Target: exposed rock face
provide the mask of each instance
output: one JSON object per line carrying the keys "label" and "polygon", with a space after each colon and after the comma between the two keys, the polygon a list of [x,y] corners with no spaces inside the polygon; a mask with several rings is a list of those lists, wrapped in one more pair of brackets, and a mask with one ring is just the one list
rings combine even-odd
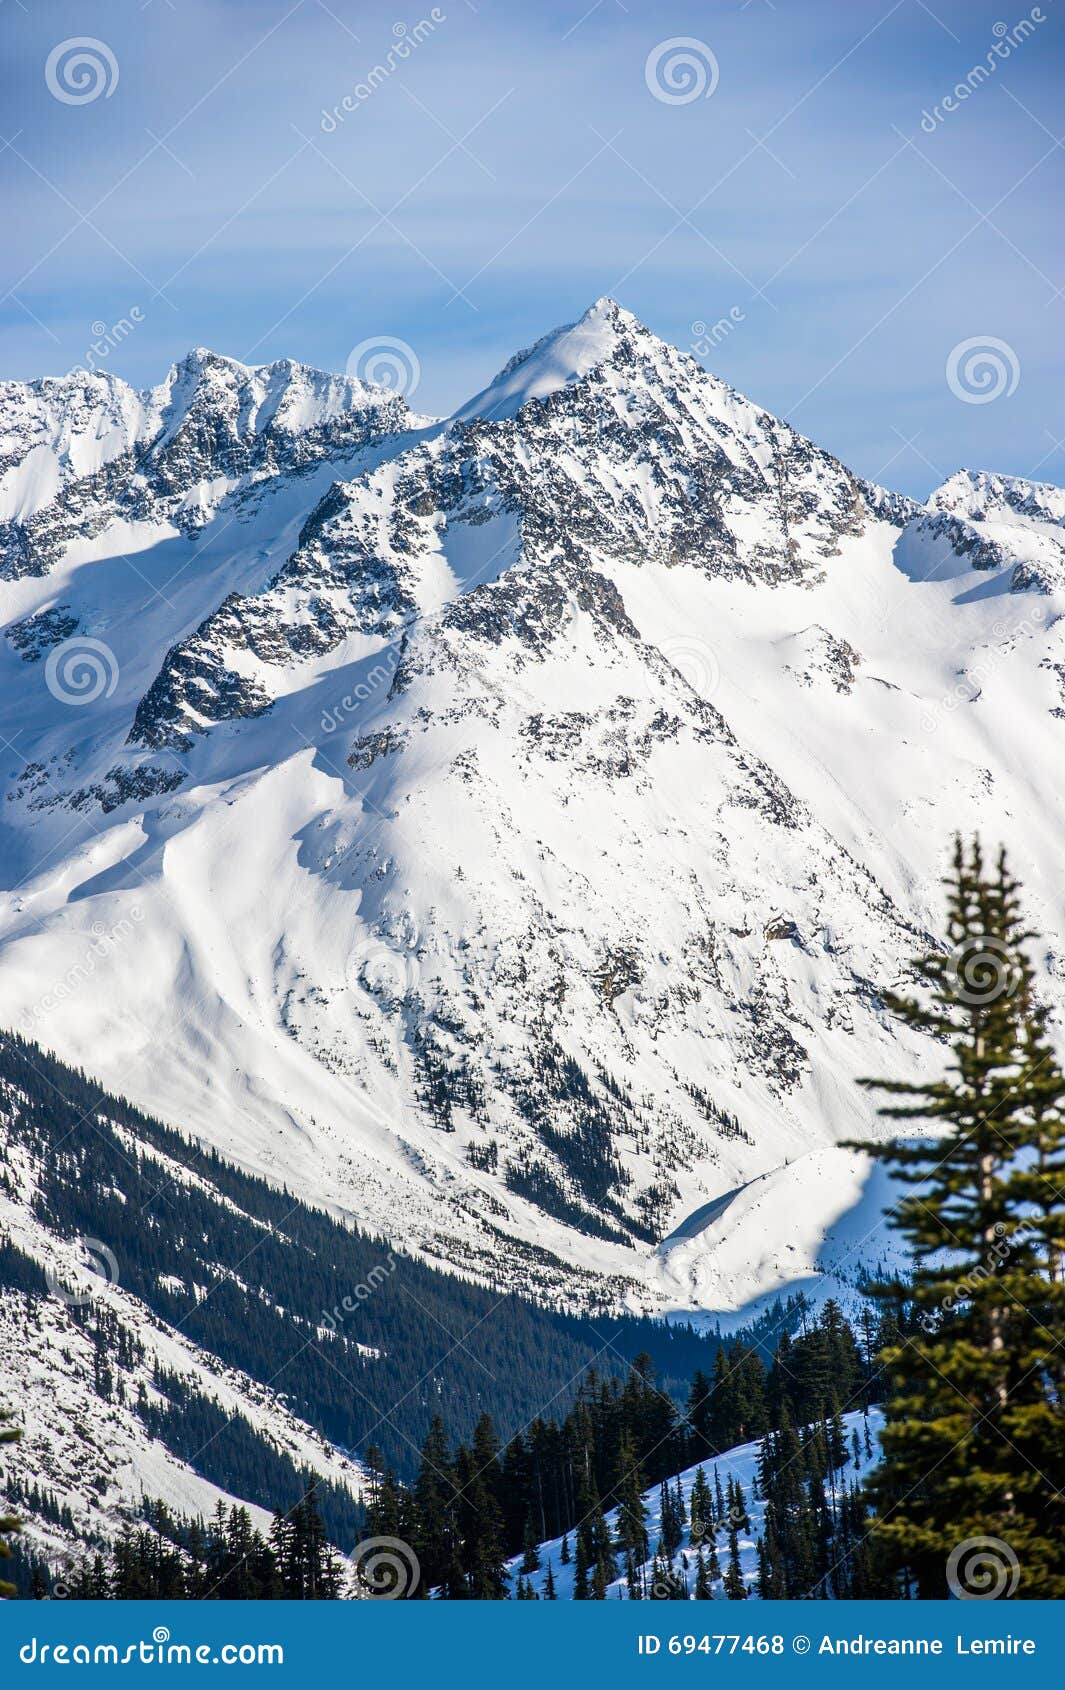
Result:
{"label": "exposed rock face", "polygon": [[67,607],[60,605],[43,610],[19,622],[11,624],[5,631],[5,636],[20,654],[25,662],[37,662],[52,648],[72,636],[78,628],[77,618],[67,613]]}
{"label": "exposed rock face", "polygon": [[[861,483],[838,462],[710,376],[691,358],[665,345],[612,302],[601,302],[589,315],[588,373],[497,418],[509,406],[488,390],[484,416],[459,417],[443,432],[355,482],[333,488],[307,524],[298,549],[260,595],[228,603],[167,661],[164,684],[153,695],[152,720],[139,722],[135,736],[146,745],[188,736],[175,720],[185,706],[208,722],[262,707],[261,680],[234,687],[232,666],[223,664],[212,699],[205,650],[249,649],[266,665],[329,652],[352,632],[389,635],[441,595],[440,566],[451,567],[466,588],[522,563],[542,574],[556,566],[599,567],[603,561],[697,567],[710,574],[769,583],[816,578],[847,536],[860,535],[868,514]],[[511,362],[498,381],[510,400],[522,371],[544,357],[543,344]],[[480,599],[474,616],[506,616],[506,588],[500,599]]]}
{"label": "exposed rock face", "polygon": [[1015,593],[1035,589],[1043,593],[1055,592],[1065,584],[1065,492],[1055,486],[1019,478],[962,470],[947,480],[930,498],[928,506],[950,524],[955,550],[970,554],[974,568],[994,569],[1012,566],[1011,588]]}

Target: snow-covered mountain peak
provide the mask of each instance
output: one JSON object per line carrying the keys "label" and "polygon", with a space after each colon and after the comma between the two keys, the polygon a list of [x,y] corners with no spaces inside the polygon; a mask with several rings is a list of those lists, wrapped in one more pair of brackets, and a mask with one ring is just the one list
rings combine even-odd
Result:
{"label": "snow-covered mountain peak", "polygon": [[950,477],[931,494],[928,507],[976,521],[996,519],[1023,521],[1033,526],[1044,522],[1065,527],[1065,491],[1051,484],[1020,477],[962,468]]}
{"label": "snow-covered mountain peak", "polygon": [[324,426],[348,413],[380,418],[390,431],[399,420],[414,427],[428,420],[409,416],[402,400],[393,390],[352,377],[333,374],[287,359],[253,367],[203,348],[196,348],[171,369],[166,379],[145,398],[151,452],[163,450],[188,416],[207,420],[217,435],[229,432],[235,442],[270,431],[295,436]]}
{"label": "snow-covered mountain peak", "polygon": [[51,501],[64,483],[94,475],[103,465],[131,448],[142,432],[145,412],[144,399],[120,378],[108,372],[76,370],[63,377],[47,377],[31,382],[0,382],[0,554],[3,550],[2,531],[5,521],[27,518]]}
{"label": "snow-covered mountain peak", "polygon": [[472,401],[468,418],[422,433],[348,482],[332,486],[301,530],[299,545],[256,593],[231,597],[173,649],[137,711],[131,745],[185,751],[214,724],[262,714],[291,689],[288,664],[315,664],[353,638],[390,639],[422,617],[434,616],[456,596],[474,593],[489,625],[506,603],[527,607],[511,631],[537,623],[524,590],[504,582],[515,568],[535,568],[549,619],[576,566],[611,581],[618,565],[694,567],[709,575],[773,582],[814,580],[874,518],[858,480],[837,460],[708,375],[695,360],[667,345],[611,300],[601,300],[574,327],[556,331],[507,367],[484,410]]}
{"label": "snow-covered mountain peak", "polygon": [[490,384],[455,412],[454,421],[488,420],[499,421],[514,417],[524,404],[550,395],[620,357],[631,363],[634,349],[640,345],[646,351],[657,348],[677,356],[633,315],[606,295],[595,302],[577,321],[553,330],[510,359]]}

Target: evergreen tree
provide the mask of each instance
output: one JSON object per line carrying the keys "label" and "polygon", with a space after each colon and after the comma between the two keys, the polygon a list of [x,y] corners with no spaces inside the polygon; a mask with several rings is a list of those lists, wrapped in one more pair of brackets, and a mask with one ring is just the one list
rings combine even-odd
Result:
{"label": "evergreen tree", "polygon": [[694,1549],[713,1539],[713,1506],[711,1494],[704,1469],[700,1466],[696,1472],[691,1494],[690,1523],[689,1541]]}
{"label": "evergreen tree", "polygon": [[648,1592],[648,1600],[669,1600],[671,1595],[671,1581],[668,1567],[664,1561],[660,1551],[656,1551],[652,1562],[650,1586]]}
{"label": "evergreen tree", "polygon": [[423,1583],[427,1589],[443,1584],[446,1574],[455,1581],[456,1544],[452,1505],[457,1489],[452,1471],[447,1435],[442,1418],[438,1413],[434,1418],[423,1446],[421,1464],[414,1488],[414,1505],[418,1528],[417,1550]]}
{"label": "evergreen tree", "polygon": [[743,1491],[739,1481],[730,1477],[728,1488],[728,1513],[730,1522],[738,1529],[746,1532],[750,1530],[750,1520]]}
{"label": "evergreen tree", "polygon": [[888,1382],[883,1461],[869,1482],[879,1548],[901,1580],[924,1597],[946,1595],[948,1559],[955,1548],[973,1538],[999,1538],[1017,1560],[1015,1577],[1006,1561],[1001,1576],[1021,1597],[1065,1596],[1065,1411],[1050,1356],[1061,1353],[1063,1288],[1052,1255],[1065,1227],[1060,1180],[1039,1182],[1039,1168],[1060,1168],[1065,1079],[1046,1038],[1043,1017],[1036,1007],[1016,884],[1002,854],[989,872],[977,843],[967,850],[957,841],[949,886],[946,947],[916,962],[923,999],[885,995],[889,1007],[905,1024],[952,1043],[953,1062],[943,1079],[868,1083],[901,1100],[884,1108],[885,1116],[929,1122],[936,1136],[864,1146],[882,1157],[912,1193],[901,1198],[890,1220],[906,1239],[915,1262],[911,1285],[895,1282],[873,1288],[904,1328],[907,1304],[914,1309],[913,1327],[881,1355]]}
{"label": "evergreen tree", "polygon": [[449,1538],[443,1572],[440,1581],[440,1596],[445,1600],[465,1600],[469,1598],[470,1592],[466,1571],[461,1558],[459,1545],[456,1535]]}
{"label": "evergreen tree", "polygon": [[[494,1457],[495,1439],[493,1433],[483,1439],[479,1453],[461,1446],[456,1455],[454,1466],[457,1491],[452,1513],[459,1541],[458,1555],[465,1575],[465,1590],[470,1598],[480,1600],[500,1600],[506,1596],[508,1583],[502,1539],[502,1517],[497,1498],[498,1466]],[[532,1554],[538,1566],[539,1560],[533,1540]]]}
{"label": "evergreen tree", "polygon": [[527,1574],[539,1570],[541,1566],[541,1559],[531,1514],[527,1520],[525,1531],[521,1572]]}
{"label": "evergreen tree", "polygon": [[574,1568],[574,1587],[573,1596],[574,1600],[588,1600],[591,1594],[590,1579],[590,1567],[589,1538],[587,1530],[583,1524],[577,1529]]}
{"label": "evergreen tree", "polygon": [[630,1596],[636,1594],[634,1586],[638,1580],[638,1571],[648,1559],[649,1545],[646,1524],[646,1509],[643,1501],[644,1481],[631,1440],[628,1436],[623,1436],[618,1459],[622,1470],[617,1515],[617,1547],[625,1553]]}
{"label": "evergreen tree", "polygon": [[763,1535],[758,1541],[758,1584],[759,1594],[763,1600],[786,1599],[789,1593],[777,1535],[775,1506],[771,1500],[766,1503]]}
{"label": "evergreen tree", "polygon": [[723,1521],[726,1514],[726,1507],[718,1469],[715,1463],[714,1472],[715,1516],[717,1521]]}
{"label": "evergreen tree", "polygon": [[747,1589],[741,1574],[740,1555],[737,1532],[734,1523],[730,1528],[728,1535],[729,1560],[724,1579],[724,1589],[726,1597],[730,1600],[741,1600],[747,1598]]}
{"label": "evergreen tree", "polygon": [[674,1516],[681,1535],[688,1522],[688,1517],[681,1479],[678,1475],[675,1482],[674,1499]]}
{"label": "evergreen tree", "polygon": [[686,1419],[690,1434],[689,1457],[690,1461],[701,1461],[714,1452],[711,1416],[712,1383],[701,1369],[696,1369],[687,1400]]}
{"label": "evergreen tree", "polygon": [[[288,1599],[305,1600],[333,1599],[339,1591],[340,1573],[337,1557],[328,1542],[318,1509],[316,1484],[312,1484],[307,1493],[287,1516],[275,1516],[271,1534],[271,1546],[276,1559],[282,1592]],[[236,1508],[230,1517],[224,1553],[233,1595],[246,1594],[248,1578],[247,1558],[254,1546],[247,1512]]]}
{"label": "evergreen tree", "polygon": [[677,1510],[675,1497],[667,1481],[663,1481],[660,1491],[660,1513],[661,1535],[666,1558],[672,1562],[682,1540],[682,1528]]}
{"label": "evergreen tree", "polygon": [[592,1579],[591,1595],[596,1599],[601,1599],[605,1594],[606,1587],[617,1575],[617,1566],[610,1533],[598,1494],[586,1487],[582,1494],[582,1511],[584,1518],[580,1529],[586,1536],[588,1564]]}

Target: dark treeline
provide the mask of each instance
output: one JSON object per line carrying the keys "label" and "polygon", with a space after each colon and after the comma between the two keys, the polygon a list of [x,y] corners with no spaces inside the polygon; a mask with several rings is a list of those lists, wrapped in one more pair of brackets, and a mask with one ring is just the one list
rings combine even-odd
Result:
{"label": "dark treeline", "polygon": [[[741,1341],[720,1350],[711,1373],[695,1371],[683,1412],[657,1382],[650,1357],[641,1355],[624,1381],[589,1371],[570,1410],[560,1419],[539,1418],[502,1447],[490,1415],[481,1416],[471,1440],[453,1444],[442,1416],[433,1420],[414,1485],[403,1486],[375,1450],[367,1453],[372,1479],[367,1511],[367,1532],[399,1540],[413,1548],[421,1570],[420,1595],[437,1586],[446,1598],[494,1599],[508,1595],[504,1561],[522,1551],[524,1573],[539,1567],[537,1544],[564,1535],[563,1556],[574,1556],[577,1598],[604,1596],[607,1585],[624,1571],[633,1595],[645,1595],[672,1574],[639,1571],[659,1549],[669,1562],[676,1551],[667,1522],[684,1511],[667,1483],[680,1471],[766,1435],[765,1495],[775,1497],[776,1482],[797,1485],[803,1505],[796,1510],[790,1488],[780,1490],[778,1547],[770,1546],[773,1580],[789,1594],[810,1594],[860,1515],[860,1502],[846,1498],[833,1477],[852,1457],[842,1441],[841,1413],[869,1406],[877,1394],[877,1353],[891,1336],[866,1312],[857,1333],[831,1300],[816,1321],[779,1341],[767,1365],[757,1349]],[[646,1542],[642,1494],[654,1485],[663,1485],[663,1544]],[[735,1533],[735,1506],[719,1490],[716,1502],[703,1507],[704,1523]],[[814,1541],[809,1559],[793,1552],[799,1534]],[[616,1506],[622,1513],[614,1536],[604,1516]],[[717,1575],[706,1565],[707,1586]]]}
{"label": "dark treeline", "polygon": [[[860,1436],[855,1429],[849,1451],[839,1414],[833,1414],[804,1428],[796,1428],[784,1409],[779,1427],[764,1438],[758,1468],[759,1493],[766,1503],[763,1532],[758,1542],[758,1594],[765,1599],[819,1598],[824,1599],[892,1598],[899,1593],[885,1576],[869,1539],[868,1507],[856,1472],[863,1458],[874,1454],[867,1421]],[[849,1464],[853,1469],[849,1482],[845,1471]],[[726,1585],[727,1595],[737,1594]]]}
{"label": "dark treeline", "polygon": [[53,1566],[29,1552],[15,1560],[17,1594],[35,1599],[56,1598],[127,1600],[163,1599],[232,1600],[334,1600],[342,1594],[343,1568],[328,1539],[319,1510],[316,1486],[312,1485],[297,1505],[285,1514],[276,1514],[266,1535],[255,1527],[247,1508],[219,1504],[210,1521],[179,1517],[159,1502],[145,1504],[143,1524],[127,1524],[116,1541],[65,1565]]}

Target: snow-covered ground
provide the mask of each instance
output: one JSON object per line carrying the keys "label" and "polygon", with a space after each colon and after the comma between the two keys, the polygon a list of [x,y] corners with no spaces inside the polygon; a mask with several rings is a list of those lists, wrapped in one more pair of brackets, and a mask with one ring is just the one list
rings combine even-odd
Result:
{"label": "snow-covered ground", "polygon": [[[750,1598],[757,1598],[757,1542],[764,1529],[765,1502],[754,1495],[761,1442],[757,1441],[739,1446],[701,1465],[713,1492],[715,1467],[725,1494],[732,1479],[742,1486],[751,1529],[738,1535],[741,1573]],[[842,1416],[849,1461],[836,1475],[836,1483],[847,1487],[863,1478],[879,1460],[879,1435],[883,1422],[882,1412],[874,1407],[865,1414],[856,1411]],[[540,1544],[540,1570],[523,1576],[541,1598],[550,1566],[557,1600],[572,1599],[575,1573],[574,1552],[575,1532],[569,1531],[570,1562],[561,1563],[562,1537]],[[643,1568],[648,1588],[654,1581],[653,1567],[655,1551],[661,1540],[661,1495],[659,1485],[644,1493],[647,1533],[653,1556]],[[687,1529],[683,1545],[671,1562],[674,1572],[683,1576],[693,1600],[697,1556],[689,1546]],[[690,1519],[692,1490],[699,1464],[678,1475],[687,1515]],[[627,1581],[621,1576],[607,1588],[607,1599],[628,1599]],[[717,1532],[716,1546],[723,1573],[727,1565],[727,1530]],[[512,1593],[517,1583],[522,1557],[517,1555],[508,1565]],[[860,1454],[856,1465],[850,1451],[853,1433],[858,1432]],[[612,1536],[616,1535],[617,1509],[605,1514]],[[714,1584],[713,1597],[723,1599],[723,1578]],[[866,1423],[873,1452],[871,1457],[864,1452]],[[677,1476],[670,1480],[670,1491],[676,1491]]]}

